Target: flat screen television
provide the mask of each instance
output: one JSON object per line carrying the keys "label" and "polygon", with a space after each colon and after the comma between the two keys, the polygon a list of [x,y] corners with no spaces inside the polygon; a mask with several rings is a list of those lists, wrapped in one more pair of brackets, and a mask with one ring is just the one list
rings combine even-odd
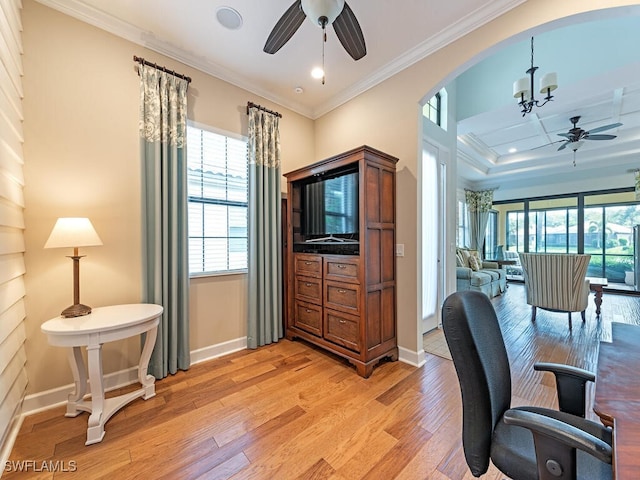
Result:
{"label": "flat screen television", "polygon": [[358,170],[350,169],[316,176],[312,182],[305,183],[301,190],[301,231],[304,243],[309,244],[323,245],[341,243],[358,243],[359,237],[359,187]]}

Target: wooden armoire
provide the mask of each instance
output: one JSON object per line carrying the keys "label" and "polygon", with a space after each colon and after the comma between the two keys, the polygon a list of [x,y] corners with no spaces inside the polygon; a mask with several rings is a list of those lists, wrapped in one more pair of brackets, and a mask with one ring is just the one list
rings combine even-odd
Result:
{"label": "wooden armoire", "polygon": [[395,238],[396,158],[367,146],[363,146],[285,174],[288,183],[287,222],[287,296],[286,337],[291,340],[299,338],[325,349],[346,359],[355,366],[358,374],[366,378],[370,376],[375,365],[383,358],[398,359],[396,333],[396,279]]}

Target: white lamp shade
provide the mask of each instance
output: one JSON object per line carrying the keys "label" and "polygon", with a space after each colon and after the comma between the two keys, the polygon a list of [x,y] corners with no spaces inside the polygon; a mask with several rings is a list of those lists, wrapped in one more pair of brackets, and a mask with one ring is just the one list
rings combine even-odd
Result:
{"label": "white lamp shade", "polygon": [[530,91],[529,84],[530,80],[528,77],[524,77],[514,82],[513,87],[513,97],[519,99],[523,94],[526,101],[530,96]]}
{"label": "white lamp shade", "polygon": [[88,218],[68,217],[64,218],[59,218],[56,222],[44,248],[63,248],[70,247],[74,248],[79,247],[98,246],[103,244],[95,229]]}
{"label": "white lamp shade", "polygon": [[315,24],[320,25],[319,20],[322,16],[327,17],[328,21],[328,25],[333,23],[336,18],[343,10],[345,2],[344,0],[302,0],[301,4],[304,12],[309,19]]}
{"label": "white lamp shade", "polygon": [[541,78],[540,83],[540,93],[546,93],[547,90],[552,91],[558,88],[558,84],[557,77],[557,73],[552,72],[546,74]]}

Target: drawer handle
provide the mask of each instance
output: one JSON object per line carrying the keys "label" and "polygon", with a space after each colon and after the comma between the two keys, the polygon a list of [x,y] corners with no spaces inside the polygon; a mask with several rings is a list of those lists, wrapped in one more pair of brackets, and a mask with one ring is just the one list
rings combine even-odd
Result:
{"label": "drawer handle", "polygon": [[313,263],[309,261],[305,261],[304,264],[306,265],[310,265]]}
{"label": "drawer handle", "polygon": [[347,266],[342,264],[338,264],[337,267],[341,269],[343,269],[347,268]]}
{"label": "drawer handle", "polygon": [[310,287],[314,285],[311,283],[307,283],[309,282],[305,283],[305,286]]}
{"label": "drawer handle", "polygon": [[338,292],[339,293],[343,294],[347,292],[347,291],[343,289],[339,289]]}
{"label": "drawer handle", "polygon": [[306,309],[306,313],[312,313],[312,310],[308,309]]}
{"label": "drawer handle", "polygon": [[340,319],[339,322],[341,324],[345,324],[347,323],[346,320]]}

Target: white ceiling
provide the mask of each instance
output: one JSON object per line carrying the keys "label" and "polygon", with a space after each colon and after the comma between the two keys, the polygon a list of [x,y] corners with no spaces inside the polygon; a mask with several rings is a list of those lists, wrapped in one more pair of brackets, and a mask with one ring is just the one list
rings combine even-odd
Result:
{"label": "white ceiling", "polygon": [[[342,48],[331,27],[328,31],[325,56],[326,85],[310,77],[311,68],[321,64],[322,52],[321,29],[307,20],[280,51],[272,56],[261,51],[272,28],[294,0],[80,0],[37,0],[46,5],[229,82],[311,118],[317,118],[417,61],[525,1],[521,0],[463,0],[444,2],[433,0],[347,0],[360,23],[367,45],[367,56],[356,62]],[[506,90],[507,103],[502,99],[459,122],[459,173],[465,183],[479,187],[526,180],[531,182],[532,176],[592,175],[627,172],[640,166],[636,160],[640,151],[640,51],[634,47],[628,51],[629,65],[568,82],[563,66],[535,55],[540,75],[552,69],[558,72],[560,86],[553,101],[523,118],[511,96],[511,83],[524,74],[529,62],[528,53],[506,63],[518,65],[517,72],[501,73],[506,85],[499,85],[500,95]],[[558,144],[537,148],[562,138],[557,135],[570,129],[569,117],[582,116],[578,125],[585,130],[614,122],[624,123],[622,127],[604,132],[619,136],[613,141],[587,141],[576,153],[577,168],[572,166],[573,152],[568,149],[558,152]],[[216,12],[220,6],[230,6],[241,14],[243,22],[241,29],[230,30],[217,23]],[[571,59],[580,47],[569,41],[557,49]],[[616,44],[609,47],[617,51],[625,45]],[[304,93],[296,93],[296,87],[301,87]],[[507,153],[512,146],[518,153]]]}
{"label": "white ceiling", "polygon": [[[347,0],[360,23],[367,46],[367,56],[355,62],[341,46],[332,28],[328,28],[325,56],[326,84],[310,77],[312,67],[322,64],[322,30],[307,19],[285,46],[274,55],[265,54],[262,49],[271,30],[294,0],[38,0],[39,2],[183,62],[262,96],[311,118],[316,118],[422,58],[516,6],[526,0],[460,0],[445,2],[434,0]],[[237,30],[226,29],[216,20],[216,10],[222,6],[230,6],[243,17],[242,27]],[[305,91],[300,95],[293,90],[299,86]]]}

